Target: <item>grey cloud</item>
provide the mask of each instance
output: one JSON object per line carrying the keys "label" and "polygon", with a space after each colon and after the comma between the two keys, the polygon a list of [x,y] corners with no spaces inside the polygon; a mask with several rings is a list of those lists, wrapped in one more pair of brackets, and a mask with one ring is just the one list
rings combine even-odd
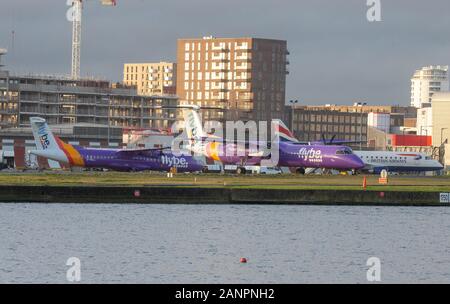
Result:
{"label": "grey cloud", "polygon": [[[82,65],[83,73],[113,80],[120,80],[123,62],[166,60],[176,60],[176,38],[210,35],[221,37],[236,36],[248,36],[287,39],[290,51],[291,73],[288,77],[287,98],[296,98],[305,103],[346,103],[363,100],[373,103],[398,104],[407,104],[409,100],[409,79],[416,68],[430,64],[448,64],[450,52],[449,32],[450,28],[450,2],[446,0],[382,0],[382,23],[369,23],[365,18],[367,8],[364,0],[309,0],[305,1],[283,0],[119,0],[116,8],[102,8],[96,0],[90,0],[86,3],[83,34]],[[16,32],[16,42],[14,54],[7,55],[6,61],[12,70],[23,72],[68,73],[70,69],[71,24],[64,19],[67,8],[65,0],[0,0],[0,47],[10,47],[10,34],[13,27]]]}

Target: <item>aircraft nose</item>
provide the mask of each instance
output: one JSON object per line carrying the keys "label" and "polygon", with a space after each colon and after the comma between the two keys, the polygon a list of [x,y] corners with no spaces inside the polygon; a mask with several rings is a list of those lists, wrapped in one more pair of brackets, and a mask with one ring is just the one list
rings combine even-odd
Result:
{"label": "aircraft nose", "polygon": [[358,156],[354,155],[351,161],[352,167],[352,168],[357,169],[362,169],[365,165],[364,163]]}

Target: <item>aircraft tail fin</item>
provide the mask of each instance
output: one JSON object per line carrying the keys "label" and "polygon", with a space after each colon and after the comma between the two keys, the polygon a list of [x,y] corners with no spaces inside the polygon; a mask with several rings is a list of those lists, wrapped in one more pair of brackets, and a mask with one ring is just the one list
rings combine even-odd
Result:
{"label": "aircraft tail fin", "polygon": [[49,127],[45,119],[38,117],[31,117],[30,120],[31,126],[37,149],[40,150],[60,150],[56,139]]}
{"label": "aircraft tail fin", "polygon": [[70,162],[65,152],[61,146],[65,145],[69,146],[54,136],[47,123],[45,119],[38,117],[31,117],[30,121],[35,142],[37,150],[30,151],[30,153],[39,156],[52,160],[66,163]]}
{"label": "aircraft tail fin", "polygon": [[205,139],[206,135],[203,129],[201,121],[200,115],[197,109],[193,108],[184,108],[183,111],[183,115],[188,138],[192,141],[201,141],[204,137]]}
{"label": "aircraft tail fin", "polygon": [[298,143],[299,141],[295,138],[294,134],[290,131],[288,127],[284,124],[282,120],[278,119],[274,119],[273,121],[272,119],[272,124],[274,124],[275,134],[274,134],[276,139],[277,137],[280,141],[287,142]]}

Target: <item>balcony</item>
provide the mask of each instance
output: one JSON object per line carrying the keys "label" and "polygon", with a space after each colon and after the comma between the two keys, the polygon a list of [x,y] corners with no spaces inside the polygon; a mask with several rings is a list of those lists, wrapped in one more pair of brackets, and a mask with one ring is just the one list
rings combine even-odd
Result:
{"label": "balcony", "polygon": [[251,51],[251,50],[248,45],[236,45],[235,50],[246,51]]}
{"label": "balcony", "polygon": [[252,65],[248,63],[244,63],[239,65],[237,64],[235,65],[235,69],[241,71],[241,72],[244,71],[251,71]]}
{"label": "balcony", "polygon": [[18,114],[19,111],[16,109],[0,109],[0,114]]}
{"label": "balcony", "polygon": [[27,103],[25,104],[39,104],[40,102],[39,100],[23,99],[20,100],[21,104]]}
{"label": "balcony", "polygon": [[212,60],[220,61],[226,59],[224,55],[226,54],[224,54],[214,55],[214,53],[211,57],[211,61]]}
{"label": "balcony", "polygon": [[214,66],[210,69],[212,70],[215,71],[226,72],[230,70],[227,67],[223,66]]}
{"label": "balcony", "polygon": [[239,57],[235,57],[235,61],[240,63],[245,62],[251,63],[249,62],[251,62],[251,58],[250,58],[246,56],[237,56]]}
{"label": "balcony", "polygon": [[224,52],[227,50],[223,45],[225,44],[221,45],[220,44],[218,45],[214,43],[213,42],[211,49],[211,50],[216,51],[220,51]]}
{"label": "balcony", "polygon": [[211,90],[216,90],[216,91],[218,90],[223,91],[221,90],[226,90],[226,88],[222,86],[211,86]]}

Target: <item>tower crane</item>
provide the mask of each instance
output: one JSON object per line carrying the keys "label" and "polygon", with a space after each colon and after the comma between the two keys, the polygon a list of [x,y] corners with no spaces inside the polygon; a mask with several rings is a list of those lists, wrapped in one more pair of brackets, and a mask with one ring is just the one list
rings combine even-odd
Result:
{"label": "tower crane", "polygon": [[[72,11],[73,15],[72,20],[73,25],[72,32],[72,62],[71,77],[74,79],[79,79],[80,75],[81,41],[81,37],[82,19],[83,3],[87,0],[70,0],[72,5]],[[99,0],[103,6],[116,6],[116,0]]]}

